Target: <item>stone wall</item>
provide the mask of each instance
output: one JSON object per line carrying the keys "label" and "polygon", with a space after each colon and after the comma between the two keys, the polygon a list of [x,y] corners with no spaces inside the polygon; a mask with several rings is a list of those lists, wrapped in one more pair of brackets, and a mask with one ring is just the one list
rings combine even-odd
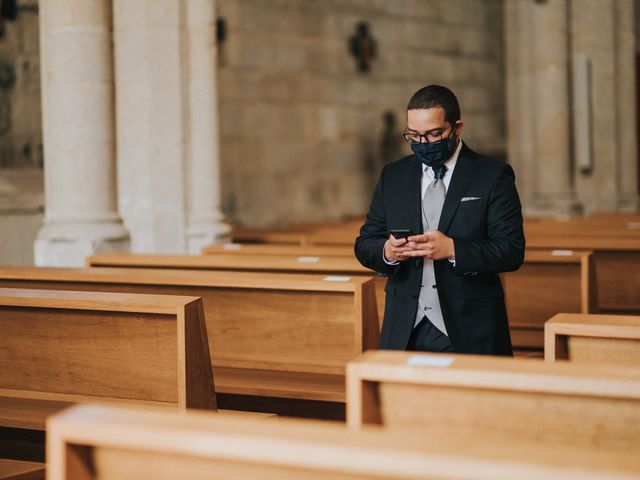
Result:
{"label": "stone wall", "polygon": [[33,242],[42,223],[43,213],[42,137],[40,87],[38,18],[38,2],[34,0],[19,0],[16,21],[5,21],[0,39],[0,264],[7,265],[33,264]]}
{"label": "stone wall", "polygon": [[[227,34],[219,53],[219,83],[222,149],[222,181],[223,207],[233,223],[249,226],[275,226],[301,220],[323,220],[363,214],[367,208],[372,188],[384,160],[396,159],[408,149],[390,140],[381,148],[385,134],[383,114],[392,111],[397,121],[391,138],[398,139],[405,125],[405,106],[412,93],[429,82],[448,85],[459,97],[465,122],[464,139],[475,149],[502,157],[505,150],[504,86],[501,0],[459,0],[452,2],[421,0],[218,0],[219,15],[225,20]],[[359,73],[348,45],[359,22],[367,22],[378,53],[368,74]]]}
{"label": "stone wall", "polygon": [[16,21],[4,21],[4,33],[0,39],[0,167],[42,167],[42,139],[40,97],[39,47],[37,0],[23,0],[18,2],[19,8]]}

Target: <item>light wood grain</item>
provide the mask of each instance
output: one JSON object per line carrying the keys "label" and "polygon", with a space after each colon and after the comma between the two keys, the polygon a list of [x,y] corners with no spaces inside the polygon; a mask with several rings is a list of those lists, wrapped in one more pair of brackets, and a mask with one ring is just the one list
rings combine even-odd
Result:
{"label": "light wood grain", "polygon": [[[111,253],[97,254],[86,258],[87,267],[159,268],[168,269],[244,272],[271,273],[308,274],[319,274],[330,276],[363,277],[368,279],[374,277],[374,272],[360,264],[351,250],[351,256],[339,255],[306,256],[291,253],[269,254],[244,254],[240,255],[231,251],[207,255],[156,255]],[[375,275],[375,295],[378,308],[378,316],[381,320],[384,315],[385,293],[386,278]],[[259,245],[264,248],[268,245]]]}
{"label": "light wood grain", "polygon": [[[551,364],[534,360],[464,355],[412,354],[408,352],[378,351],[365,354],[348,365],[348,424],[354,429],[372,421],[391,430],[417,430],[437,438],[450,429],[470,433],[478,430],[488,439],[497,438],[505,441],[526,439],[591,448],[607,448],[634,451],[640,442],[640,370],[589,365]],[[409,365],[408,359],[452,359],[449,366]]]}
{"label": "light wood grain", "polygon": [[517,271],[503,274],[502,279],[505,295],[508,316],[514,348],[532,348],[542,350],[544,343],[544,322],[555,314],[562,312],[588,313],[594,310],[597,296],[593,271],[592,252],[572,252],[567,255],[555,255],[550,251],[537,251],[527,250],[523,266]]}
{"label": "light wood grain", "polygon": [[568,360],[574,363],[601,364],[608,364],[633,367],[637,367],[640,363],[640,316],[594,315],[560,314],[550,319],[545,325],[545,358],[549,363],[558,360]]}
{"label": "light wood grain", "polygon": [[[524,223],[527,242],[527,256],[531,256],[530,250],[581,250],[594,252],[593,265],[597,286],[598,300],[597,304],[602,312],[615,313],[640,313],[640,298],[637,294],[640,289],[640,221],[636,215],[608,213],[593,215],[588,217],[552,218],[526,218]],[[361,223],[356,220],[327,224],[307,225],[297,232],[299,243],[321,247],[327,246],[348,249],[352,248]],[[261,241],[269,242],[266,236]],[[300,241],[301,231],[305,233]],[[286,235],[286,231],[280,233]]]}
{"label": "light wood grain", "polygon": [[185,296],[138,295],[72,291],[0,288],[0,364],[4,366],[0,371],[0,425],[21,428],[42,428],[45,416],[71,402],[86,401],[129,401],[173,405],[176,409],[195,408],[212,409],[216,407],[211,365],[200,298]]}
{"label": "light wood grain", "polygon": [[164,479],[177,478],[204,479],[212,478],[299,479],[425,479],[488,479],[501,478],[536,479],[628,479],[636,477],[640,471],[640,459],[635,455],[604,448],[589,448],[530,441],[525,439],[515,442],[488,440],[479,432],[468,434],[457,432],[435,437],[418,432],[396,432],[370,427],[348,432],[342,425],[304,421],[282,420],[274,422],[251,423],[199,414],[175,415],[126,409],[108,409],[82,405],[53,418],[49,421],[47,441],[48,478],[52,480],[96,478],[107,479],[131,477]]}
{"label": "light wood grain", "polygon": [[[252,369],[257,371],[256,384],[241,384],[226,376],[225,393],[243,393],[258,390],[268,395],[268,385],[272,384],[271,395],[290,399],[298,391],[298,398],[308,400],[327,400],[327,388],[333,399],[344,400],[344,375],[346,362],[366,350],[377,347],[379,332],[373,279],[354,278],[345,282],[326,282],[324,276],[146,269],[112,269],[0,268],[0,286],[55,289],[98,290],[105,292],[128,292],[142,294],[190,295],[201,297],[213,368],[228,368],[230,372]],[[341,391],[335,392],[333,375],[342,379]],[[283,385],[285,371],[291,374],[290,385]],[[297,374],[308,373],[306,387]],[[235,392],[230,390],[234,384],[239,389]],[[282,372],[273,375],[268,372]]]}
{"label": "light wood grain", "polygon": [[6,459],[0,459],[0,480],[44,480],[45,476],[45,469],[44,464],[34,462],[30,462]]}
{"label": "light wood grain", "polygon": [[293,255],[298,257],[303,256],[329,256],[354,257],[354,250],[352,246],[339,246],[335,247],[327,246],[317,246],[309,245],[305,246],[293,245],[285,245],[264,243],[260,244],[244,243],[228,243],[226,244],[216,244],[205,247],[202,251],[203,254],[223,254],[232,253],[238,255]]}
{"label": "light wood grain", "polygon": [[349,257],[341,256],[295,256],[291,254],[273,255],[250,254],[240,255],[232,253],[224,253],[205,255],[162,255],[114,253],[94,254],[86,259],[87,267],[164,268],[214,270],[252,271],[302,273],[311,273],[320,272],[326,274],[366,274],[370,276],[373,272],[360,264],[354,256]]}

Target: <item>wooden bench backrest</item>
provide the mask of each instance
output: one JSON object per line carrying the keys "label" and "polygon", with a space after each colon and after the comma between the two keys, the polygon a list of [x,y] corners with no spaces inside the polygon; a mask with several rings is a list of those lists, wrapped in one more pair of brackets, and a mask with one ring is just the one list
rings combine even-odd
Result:
{"label": "wooden bench backrest", "polygon": [[348,275],[358,275],[373,276],[373,272],[360,264],[354,256],[349,257],[341,256],[313,256],[288,254],[274,255],[249,254],[245,255],[238,255],[231,252],[217,254],[203,255],[176,255],[113,253],[95,254],[86,259],[86,267],[167,268],[181,269],[247,271],[266,272],[313,273]]}
{"label": "wooden bench backrest", "polygon": [[116,269],[106,268],[84,269],[8,267],[0,269],[0,286],[10,286],[22,288],[41,288],[191,295],[202,298],[213,365],[220,367],[266,368],[289,371],[344,374],[346,362],[366,350],[377,346],[379,330],[373,281],[367,278],[330,277],[318,275],[294,275],[261,273],[146,269]]}
{"label": "wooden bench backrest", "polygon": [[516,442],[525,438],[589,447],[598,446],[623,450],[637,450],[640,440],[640,372],[632,369],[584,366],[496,357],[463,355],[414,354],[407,352],[378,351],[366,353],[358,360],[349,363],[347,377],[348,423],[353,429],[365,424],[380,424],[389,429],[422,431],[424,435],[437,437],[450,429],[483,433],[487,439],[495,437]]}
{"label": "wooden bench backrest", "polygon": [[526,237],[527,243],[527,248],[546,249],[565,249],[624,252],[636,252],[639,250],[638,243],[638,239],[634,238],[609,237],[596,235],[590,236],[575,236],[567,234],[557,235],[544,235],[531,235]]}
{"label": "wooden bench backrest", "polygon": [[535,348],[542,349],[544,345],[544,323],[552,316],[561,312],[591,313],[597,310],[597,295],[592,253],[588,252],[579,252],[562,250],[554,251],[545,251],[527,250],[524,263],[518,271],[501,274],[502,278],[512,339],[514,348]]}
{"label": "wooden bench backrest", "polygon": [[325,256],[354,257],[354,251],[353,246],[349,247],[341,246],[315,246],[311,245],[305,246],[292,245],[270,244],[265,243],[261,244],[243,243],[227,243],[225,244],[216,244],[205,247],[202,251],[204,255],[231,253],[238,255],[284,255],[301,257],[306,256],[318,257]]}
{"label": "wooden bench backrest", "polygon": [[246,229],[234,228],[232,232],[232,241],[242,243],[265,243],[287,245],[308,245],[308,235],[305,231],[282,230],[252,229]]}
{"label": "wooden bench backrest", "polygon": [[487,442],[483,435],[430,437],[420,433],[382,431],[372,427],[350,432],[343,425],[286,419],[275,422],[250,422],[199,413],[183,415],[79,405],[50,419],[47,434],[47,478],[51,480],[75,480],[137,478],[206,480],[211,478],[268,480],[407,479],[485,479],[489,478],[558,479],[633,479],[640,471],[640,460],[637,455],[598,448],[589,449],[522,441],[517,443]]}
{"label": "wooden bench backrest", "polygon": [[526,220],[524,226],[526,235],[545,236],[552,236],[565,235],[577,237],[592,237],[596,236],[611,237],[619,237],[640,238],[640,223],[631,218],[625,219],[599,217],[601,218],[574,218],[565,220],[541,219],[534,221]]}
{"label": "wooden bench backrest", "polygon": [[552,362],[559,360],[568,360],[574,363],[597,364],[610,364],[637,368],[640,364],[640,316],[591,315],[583,314],[558,314],[545,323],[545,360]]}
{"label": "wooden bench backrest", "polygon": [[378,318],[382,319],[384,314],[386,278],[378,276],[372,271],[362,266],[354,256],[313,256],[289,254],[270,255],[254,254],[246,254],[240,255],[229,252],[215,255],[160,255],[124,254],[99,254],[88,257],[86,263],[88,267],[160,268],[167,269],[172,268],[184,270],[189,269],[215,271],[232,271],[282,273],[304,273],[345,276],[355,276],[374,279],[376,302],[378,313]]}
{"label": "wooden bench backrest", "polygon": [[0,366],[0,397],[71,403],[86,400],[110,400],[152,402],[168,405],[174,404],[181,408],[215,408],[215,393],[201,300],[192,296],[140,295],[51,290],[0,288]]}

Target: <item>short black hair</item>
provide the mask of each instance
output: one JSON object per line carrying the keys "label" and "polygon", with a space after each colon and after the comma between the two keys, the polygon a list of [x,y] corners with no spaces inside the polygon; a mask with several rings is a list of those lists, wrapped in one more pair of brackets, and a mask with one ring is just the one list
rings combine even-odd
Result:
{"label": "short black hair", "polygon": [[426,109],[440,107],[444,109],[446,120],[452,125],[462,118],[458,101],[454,93],[449,89],[443,86],[434,84],[422,88],[412,95],[406,110],[419,109]]}

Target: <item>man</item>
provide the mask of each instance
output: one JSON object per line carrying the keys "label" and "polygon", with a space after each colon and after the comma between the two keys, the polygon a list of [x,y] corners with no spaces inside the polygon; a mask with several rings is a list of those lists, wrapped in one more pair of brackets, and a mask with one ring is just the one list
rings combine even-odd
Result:
{"label": "man", "polygon": [[[385,313],[379,348],[388,349],[504,355],[512,355],[504,298],[498,272],[516,271],[523,262],[525,242],[520,200],[514,182],[514,172],[508,164],[474,153],[460,140],[463,124],[457,99],[448,88],[432,84],[415,93],[407,106],[407,129],[403,135],[415,154],[385,166],[375,189],[366,220],[355,243],[355,254],[363,265],[387,277]],[[411,230],[407,239],[401,233],[389,234],[394,230]]]}

